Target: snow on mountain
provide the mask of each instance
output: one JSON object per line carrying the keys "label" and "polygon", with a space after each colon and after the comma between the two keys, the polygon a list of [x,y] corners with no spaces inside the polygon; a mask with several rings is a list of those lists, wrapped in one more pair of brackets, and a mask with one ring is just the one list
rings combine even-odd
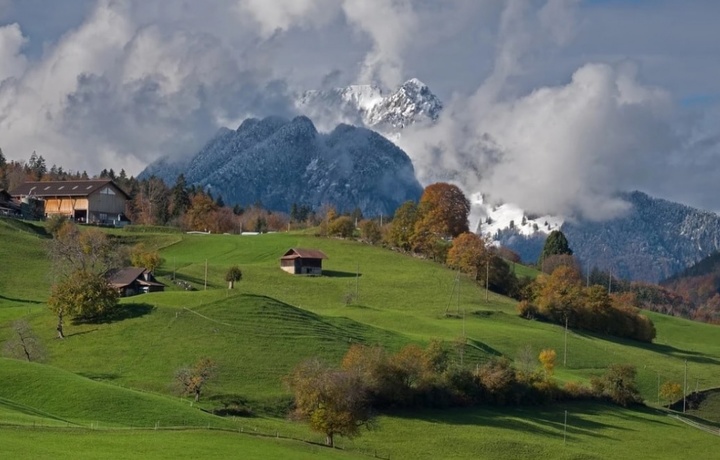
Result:
{"label": "snow on mountain", "polygon": [[487,203],[481,192],[471,196],[470,228],[475,229],[477,233],[495,238],[501,233],[509,229],[513,230],[515,234],[527,237],[546,235],[552,231],[560,229],[564,222],[562,217],[549,215],[537,216],[528,215],[520,208],[510,203],[496,204]]}
{"label": "snow on mountain", "polygon": [[161,176],[170,185],[181,171],[185,176],[187,183],[212,191],[214,196],[221,196],[226,203],[248,205],[260,201],[266,209],[288,212],[293,204],[309,206],[313,209],[320,209],[323,205],[332,204],[339,211],[351,211],[358,207],[365,216],[392,215],[398,206],[408,200],[418,200],[423,190],[418,182],[410,159],[405,152],[376,132],[363,128],[342,124],[327,133],[320,133],[308,117],[299,116],[291,120],[274,117],[245,120],[237,130],[222,129],[188,162],[183,163],[181,167],[170,169],[166,160],[159,160],[145,171],[162,173],[163,167],[174,173],[175,177]]}
{"label": "snow on mountain", "polygon": [[335,125],[339,122],[358,125],[378,131],[387,136],[395,134],[404,127],[417,123],[430,123],[438,118],[443,107],[441,102],[424,83],[417,79],[410,79],[396,90],[386,95],[380,87],[373,85],[356,85],[328,90],[315,90],[303,92],[296,100],[295,105],[299,112],[309,117],[321,127]]}
{"label": "snow on mountain", "polygon": [[431,122],[437,120],[443,107],[439,99],[432,93],[427,85],[417,79],[411,79],[404,83],[395,92],[384,98],[372,108],[366,116],[366,124],[372,127],[377,127],[384,131],[392,131],[401,129],[412,124]]}

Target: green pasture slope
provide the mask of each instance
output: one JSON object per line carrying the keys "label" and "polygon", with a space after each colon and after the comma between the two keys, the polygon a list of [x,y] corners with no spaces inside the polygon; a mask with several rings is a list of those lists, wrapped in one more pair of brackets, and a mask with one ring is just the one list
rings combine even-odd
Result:
{"label": "green pasture slope", "polygon": [[[80,458],[122,458],[129,452],[142,452],[146,458],[194,457],[219,458],[243,451],[246,458],[289,458],[375,455],[393,458],[659,458],[710,458],[720,445],[720,438],[687,426],[654,409],[628,410],[597,404],[574,404],[535,408],[488,408],[419,412],[380,417],[377,428],[354,440],[339,439],[344,451],[331,451],[286,437],[320,442],[322,437],[281,417],[290,401],[281,379],[298,361],[315,355],[336,363],[352,343],[382,344],[393,351],[408,343],[426,344],[433,339],[451,341],[465,333],[471,344],[464,361],[472,366],[500,353],[513,358],[521,347],[556,348],[559,358],[558,379],[585,380],[615,362],[637,365],[641,389],[649,404],[657,401],[657,379],[682,382],[686,359],[690,387],[720,387],[718,327],[652,314],[659,332],[655,345],[571,332],[567,338],[567,361],[563,366],[564,332],[561,327],[521,319],[515,314],[514,301],[491,293],[486,303],[485,293],[469,280],[431,262],[350,241],[323,239],[301,234],[231,235],[130,234],[120,231],[110,232],[123,240],[160,248],[165,261],[158,274],[169,290],[122,300],[122,317],[104,324],[68,324],[66,341],[54,339],[54,319],[44,305],[50,285],[41,228],[0,222],[0,342],[11,336],[10,321],[26,317],[49,350],[44,366],[0,359],[0,454],[6,450],[17,458],[57,458],[76,445],[82,447]],[[175,370],[206,355],[219,363],[219,376],[207,389],[199,407],[208,410],[235,404],[254,409],[255,417],[220,418],[204,412],[175,396],[172,381]],[[278,257],[291,247],[319,248],[328,255],[325,277],[295,277],[280,271]],[[243,280],[230,292],[223,281],[226,270],[236,263],[243,269]],[[168,281],[172,273],[199,289],[188,293]],[[246,432],[283,435],[272,439],[250,436]],[[164,430],[170,426],[195,428],[178,431]],[[568,410],[567,432],[563,420]]]}

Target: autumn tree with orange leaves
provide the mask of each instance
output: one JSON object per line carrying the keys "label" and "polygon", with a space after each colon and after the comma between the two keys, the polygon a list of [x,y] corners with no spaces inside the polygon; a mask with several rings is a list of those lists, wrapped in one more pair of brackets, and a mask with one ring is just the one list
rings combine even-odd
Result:
{"label": "autumn tree with orange leaves", "polygon": [[463,193],[457,186],[446,183],[434,183],[425,188],[418,207],[418,219],[415,225],[414,234],[411,240],[414,250],[443,262],[449,248],[447,241],[469,231],[468,220],[470,209],[470,203]]}
{"label": "autumn tree with orange leaves", "polygon": [[467,232],[462,234],[455,238],[447,256],[447,263],[450,268],[460,270],[461,272],[474,274],[475,280],[480,280],[480,269],[484,268],[490,254],[489,254],[485,240],[479,236],[475,234]]}

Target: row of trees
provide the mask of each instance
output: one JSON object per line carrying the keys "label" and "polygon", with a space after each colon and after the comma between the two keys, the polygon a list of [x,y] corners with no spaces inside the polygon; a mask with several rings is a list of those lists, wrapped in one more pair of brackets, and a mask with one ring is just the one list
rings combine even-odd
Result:
{"label": "row of trees", "polygon": [[27,162],[21,161],[7,160],[0,147],[0,189],[6,189],[10,190],[15,188],[27,181],[73,180],[88,179],[91,177],[85,171],[81,172],[67,171],[60,167],[53,165],[49,168],[47,167],[46,160],[35,152],[32,153]]}
{"label": "row of trees", "polygon": [[521,316],[528,318],[539,318],[569,327],[647,342],[652,342],[656,335],[654,324],[648,317],[640,313],[637,297],[632,292],[616,293],[609,293],[605,286],[596,285],[584,286],[580,277],[580,273],[568,266],[559,266],[550,275],[542,274],[524,290],[524,299],[518,305],[518,311]]}
{"label": "row of trees", "polygon": [[592,379],[590,387],[573,381],[561,387],[553,378],[556,356],[555,350],[543,350],[536,359],[516,365],[506,358],[492,358],[473,370],[466,369],[451,360],[451,353],[442,343],[435,341],[425,349],[410,344],[393,354],[380,347],[352,345],[338,368],[316,359],[310,359],[299,364],[285,379],[295,397],[293,416],[308,422],[313,430],[325,434],[327,445],[332,446],[336,435],[351,437],[357,436],[363,426],[371,426],[374,413],[393,408],[406,408],[468,406],[486,404],[538,404],[552,401],[578,399],[606,399],[625,406],[642,402],[635,380],[635,369],[628,365],[611,365],[605,374]]}
{"label": "row of trees", "polygon": [[407,201],[397,209],[391,221],[380,222],[376,219],[363,220],[357,209],[353,214],[339,215],[332,208],[327,211],[319,229],[318,234],[345,238],[358,237],[371,244],[382,244],[387,247],[423,256],[472,276],[477,283],[501,294],[518,297],[523,286],[527,281],[518,280],[507,260],[519,261],[519,257],[510,250],[493,247],[490,241],[470,232],[468,227],[469,201],[457,186],[446,183],[436,183],[426,187],[419,202]]}
{"label": "row of trees", "polygon": [[[226,205],[221,196],[213,197],[209,191],[187,184],[182,174],[171,187],[165,184],[163,180],[153,177],[141,180],[127,175],[123,169],[118,174],[112,169],[104,169],[96,176],[89,176],[87,172],[66,171],[54,165],[48,168],[43,157],[33,152],[28,161],[7,161],[0,148],[0,189],[13,189],[27,181],[50,181],[106,178],[111,179],[131,197],[126,209],[126,216],[134,223],[142,225],[171,225],[185,230],[208,231],[215,233],[239,233],[243,231],[265,232],[286,229],[290,220],[287,214],[271,212],[262,208],[260,202],[246,207],[237,205],[232,207]],[[295,209],[295,216],[314,220],[315,214],[305,205]]]}

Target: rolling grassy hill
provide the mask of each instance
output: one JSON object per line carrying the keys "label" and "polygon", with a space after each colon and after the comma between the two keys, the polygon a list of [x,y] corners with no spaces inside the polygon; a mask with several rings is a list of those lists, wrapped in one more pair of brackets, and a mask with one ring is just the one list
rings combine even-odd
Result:
{"label": "rolling grassy hill", "polygon": [[[434,339],[451,341],[465,333],[472,345],[464,360],[472,366],[500,353],[512,358],[527,344],[537,352],[544,348],[556,348],[559,360],[558,379],[584,380],[603,371],[611,362],[637,365],[641,391],[650,404],[657,400],[657,379],[682,381],[686,359],[689,382],[702,388],[720,386],[718,327],[650,313],[658,329],[656,344],[643,344],[590,334],[570,332],[567,337],[567,362],[562,366],[565,335],[562,327],[518,318],[512,300],[491,293],[486,303],[483,289],[437,264],[359,243],[293,233],[249,236],[134,234],[113,231],[119,238],[160,248],[165,261],[158,273],[159,279],[169,285],[169,274],[192,283],[199,291],[185,292],[174,286],[167,291],[122,300],[123,318],[103,324],[68,325],[66,341],[54,340],[54,319],[43,304],[49,290],[48,266],[37,231],[0,223],[0,274],[0,342],[11,336],[10,320],[25,317],[48,347],[49,355],[45,366],[0,360],[0,379],[13,382],[7,389],[0,388],[0,423],[60,425],[101,422],[111,428],[153,426],[161,414],[170,419],[162,425],[193,419],[195,424],[237,429],[240,422],[269,433],[280,431],[301,439],[315,439],[305,426],[276,418],[290,403],[281,378],[301,360],[315,355],[336,363],[352,343],[381,344],[393,351],[410,342],[425,344]],[[622,458],[633,453],[648,458],[677,458],[689,449],[703,457],[719,441],[652,410],[632,411],[596,404],[571,404],[544,408],[429,411],[381,416],[379,428],[353,441],[340,441],[353,454],[374,452],[393,458],[437,458],[439,451],[447,458]],[[219,364],[219,377],[208,388],[199,406],[210,410],[228,401],[241,401],[261,416],[235,422],[206,414],[173,396],[173,372],[203,356],[212,356]],[[304,443],[252,439],[239,441],[224,432],[138,433],[138,443],[145,445],[150,457],[164,458],[152,446],[163,441],[180,446],[206,436],[229,448],[246,444],[249,452],[268,452],[268,459],[293,449],[292,458],[315,452]],[[279,270],[278,257],[290,247],[311,247],[323,250],[330,257],[325,263],[326,277],[294,277]],[[72,432],[77,444],[92,446],[97,439],[98,453],[130,445],[132,433]],[[223,281],[226,270],[236,263],[243,269],[243,280],[230,292]],[[32,435],[65,446],[65,431],[34,431]],[[0,428],[0,436],[17,446],[24,430]],[[118,417],[105,417],[102,400],[112,400]],[[564,410],[569,410],[568,443],[562,443]],[[207,449],[209,457],[228,451]],[[198,441],[196,453],[211,443]],[[208,288],[204,289],[207,262]]]}

